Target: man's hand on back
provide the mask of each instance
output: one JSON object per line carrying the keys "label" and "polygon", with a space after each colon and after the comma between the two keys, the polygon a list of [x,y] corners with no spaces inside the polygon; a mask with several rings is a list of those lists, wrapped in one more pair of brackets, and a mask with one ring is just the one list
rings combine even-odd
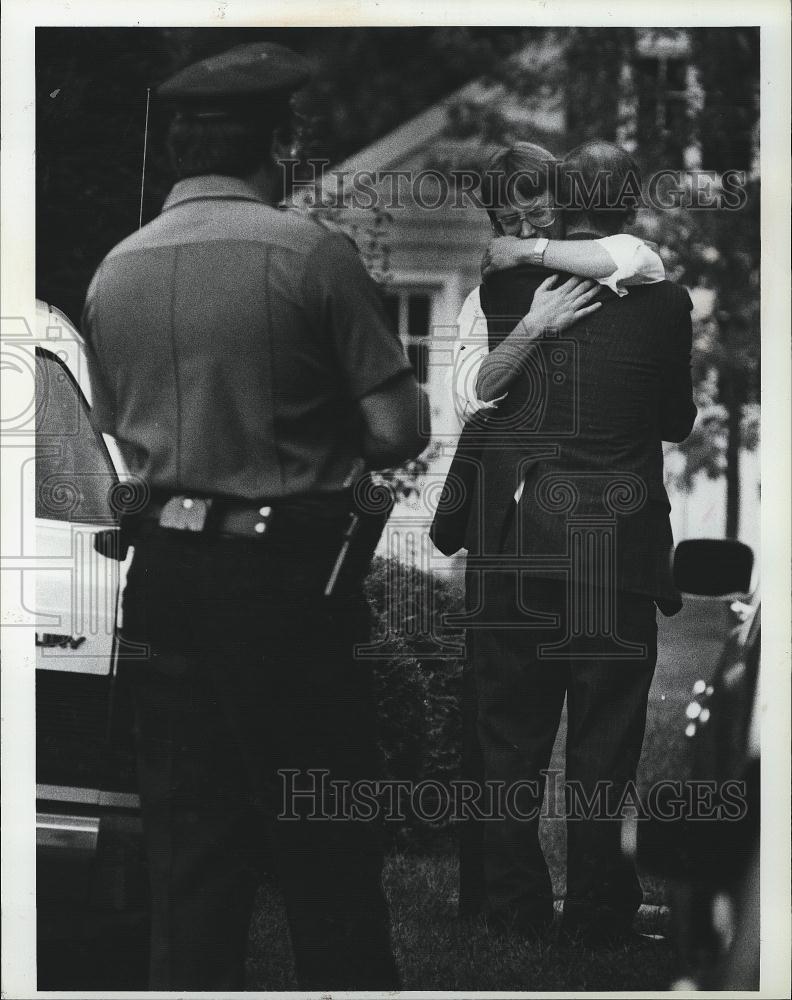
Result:
{"label": "man's hand on back", "polygon": [[566,329],[582,318],[600,308],[602,302],[591,302],[599,292],[599,285],[591,280],[572,277],[556,289],[554,286],[558,279],[558,275],[551,275],[540,284],[535,292],[530,310],[522,320],[526,332],[533,336],[540,335],[547,330],[560,331]]}

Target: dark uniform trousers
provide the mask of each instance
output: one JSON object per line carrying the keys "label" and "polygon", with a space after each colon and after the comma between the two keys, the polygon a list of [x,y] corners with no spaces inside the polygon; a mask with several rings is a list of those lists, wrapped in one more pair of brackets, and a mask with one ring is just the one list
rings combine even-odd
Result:
{"label": "dark uniform trousers", "polygon": [[[467,629],[468,671],[466,681],[468,708],[464,725],[465,772],[515,789],[514,798],[504,797],[504,818],[470,823],[462,830],[460,908],[462,914],[486,913],[493,924],[529,933],[543,933],[553,919],[553,888],[539,837],[539,814],[546,783],[543,773],[549,766],[565,698],[567,702],[566,783],[574,782],[579,794],[548,810],[549,822],[559,822],[567,813],[567,874],[564,926],[569,930],[623,931],[630,925],[643,897],[634,866],[623,857],[620,847],[620,821],[613,817],[628,783],[635,780],[645,731],[647,700],[657,656],[656,608],[650,597],[615,594],[615,633],[622,641],[644,648],[626,658],[611,658],[613,644],[606,639],[600,656],[591,640],[568,643],[570,618],[565,583],[553,580],[518,580],[515,571],[486,572],[484,606],[475,611],[482,579],[471,560],[468,570],[468,612],[480,620]],[[555,622],[526,628],[526,608],[535,614],[552,616]],[[548,658],[546,646],[566,644],[563,658]],[[595,805],[587,815],[585,800]]]}
{"label": "dark uniform trousers", "polygon": [[[360,591],[329,601],[317,589],[317,553],[267,550],[266,544],[155,529],[137,540],[124,600],[124,637],[149,640],[153,652],[147,663],[128,664],[135,694],[141,795],[152,891],[151,989],[243,990],[248,929],[262,866],[278,876],[283,890],[299,986],[304,989],[395,989],[399,981],[390,949],[388,913],[381,886],[382,848],[377,824],[332,816],[332,802],[322,802],[320,771],[330,780],[376,779],[375,711],[368,665],[355,662],[351,647],[366,638],[369,612]],[[283,799],[289,787],[321,790],[315,795]],[[298,771],[294,777],[278,775],[279,770]]]}

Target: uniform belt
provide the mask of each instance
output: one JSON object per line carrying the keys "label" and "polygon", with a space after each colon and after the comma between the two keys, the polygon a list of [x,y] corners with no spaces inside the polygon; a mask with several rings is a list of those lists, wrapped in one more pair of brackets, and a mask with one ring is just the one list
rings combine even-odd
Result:
{"label": "uniform belt", "polygon": [[189,532],[201,532],[254,539],[262,539],[269,529],[273,506],[262,502],[251,504],[232,503],[180,494],[171,497],[163,502],[153,501],[142,511],[140,517],[143,522],[156,522],[161,528]]}
{"label": "uniform belt", "polygon": [[183,494],[152,498],[143,510],[122,520],[120,545],[111,558],[124,558],[127,547],[158,529],[259,541],[267,539],[269,552],[277,557],[286,555],[306,566],[315,566],[324,584],[325,596],[350,592],[360,584],[366,574],[393,504],[393,497],[380,512],[369,512],[353,509],[351,492],[321,496],[306,496],[265,501],[248,502]]}

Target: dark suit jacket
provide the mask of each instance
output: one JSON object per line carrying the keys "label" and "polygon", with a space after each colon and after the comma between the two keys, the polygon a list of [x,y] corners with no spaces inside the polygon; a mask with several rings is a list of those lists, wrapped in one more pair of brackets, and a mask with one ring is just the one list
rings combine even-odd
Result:
{"label": "dark suit jacket", "polygon": [[[670,572],[673,543],[669,519],[670,504],[663,484],[662,440],[681,441],[689,434],[695,418],[690,369],[692,303],[685,288],[667,281],[633,288],[621,299],[607,289],[601,291],[602,308],[564,332],[536,344],[500,407],[464,429],[449,475],[466,480],[467,507],[439,511],[431,536],[445,552],[461,540],[471,558],[496,556],[508,550],[527,558],[524,565],[536,578],[560,578],[571,565],[570,530],[580,537],[613,533],[613,578],[618,589],[651,596],[671,611],[681,603]],[[482,285],[480,300],[488,321],[491,351],[529,310],[536,288],[551,271],[527,266],[498,272]],[[519,506],[514,505],[514,492],[522,479],[526,480]],[[577,563],[572,573],[594,572]]]}

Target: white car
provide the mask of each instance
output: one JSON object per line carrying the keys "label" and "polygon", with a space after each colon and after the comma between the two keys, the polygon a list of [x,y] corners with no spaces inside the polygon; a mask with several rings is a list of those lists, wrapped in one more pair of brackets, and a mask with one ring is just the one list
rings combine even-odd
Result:
{"label": "white car", "polygon": [[[36,456],[34,477],[30,465],[20,470],[23,498],[35,491],[35,560],[32,571],[20,571],[19,592],[34,590],[23,602],[35,609],[36,649],[37,904],[39,917],[39,988],[131,988],[145,983],[146,882],[136,781],[131,703],[118,666],[120,597],[128,561],[110,557],[117,539],[118,512],[129,493],[129,477],[114,439],[96,433],[88,419],[91,399],[84,345],[74,325],[58,310],[38,302],[35,356]],[[122,920],[125,948],[114,948],[107,934]],[[124,650],[131,657],[142,651]]]}

